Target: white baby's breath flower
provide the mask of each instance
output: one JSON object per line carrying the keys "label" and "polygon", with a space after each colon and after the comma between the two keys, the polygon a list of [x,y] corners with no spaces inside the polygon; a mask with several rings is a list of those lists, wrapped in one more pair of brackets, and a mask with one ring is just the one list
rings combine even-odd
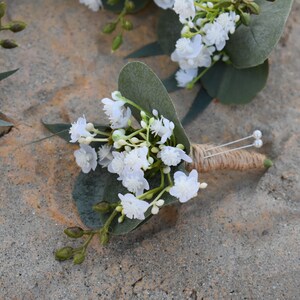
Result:
{"label": "white baby's breath flower", "polygon": [[[104,111],[106,115],[107,115],[109,119],[111,124],[111,128],[114,129],[124,128],[128,126],[128,122],[131,116],[131,111],[129,107],[127,108],[123,105],[125,105],[125,101],[121,100],[112,100],[108,98],[105,98],[101,100],[104,105]],[[112,95],[113,98],[117,99],[119,99],[115,97],[115,91]]]}
{"label": "white baby's breath flower", "polygon": [[198,69],[196,68],[194,69],[190,69],[186,70],[180,69],[176,72],[175,77],[177,81],[179,87],[186,87],[188,83],[189,83],[196,77],[198,73]]}
{"label": "white baby's breath flower", "polygon": [[205,35],[203,38],[204,43],[208,46],[210,46],[215,45],[215,46],[218,51],[222,50],[225,46],[226,42],[229,38],[227,33],[222,26],[217,22],[213,22],[215,23],[210,23],[206,24],[203,28],[204,33],[205,31]]}
{"label": "white baby's breath flower", "polygon": [[166,146],[164,146],[161,151],[157,154],[157,157],[161,159],[165,165],[170,166],[176,166],[183,160],[190,163],[192,162],[192,159],[182,150],[176,147]]}
{"label": "white baby's breath flower", "polygon": [[144,172],[141,170],[133,170],[133,171],[125,169],[123,173],[123,178],[122,183],[124,187],[128,189],[128,191],[133,193],[137,196],[139,196],[143,194],[145,190],[149,190],[149,185],[148,181],[144,178]]}
{"label": "white baby's breath flower", "polygon": [[88,145],[83,145],[85,144],[81,145],[80,144],[80,149],[74,151],[74,155],[77,163],[79,167],[81,167],[83,173],[88,173],[92,170],[95,170],[97,166],[97,155],[95,149]]}
{"label": "white baby's breath flower", "polygon": [[124,169],[125,165],[124,161],[127,153],[125,151],[123,152],[119,152],[113,151],[112,154],[113,158],[109,164],[108,165],[108,170],[110,173],[114,173],[119,175],[120,177],[117,179],[121,180],[121,176]]}
{"label": "white baby's breath flower", "polygon": [[174,5],[174,1],[176,0],[154,0],[155,4],[160,7],[164,9],[168,9],[173,7]]}
{"label": "white baby's breath flower", "polygon": [[179,202],[183,203],[198,195],[197,194],[200,187],[200,183],[198,181],[198,174],[196,170],[192,170],[188,176],[183,173],[183,172],[179,171],[175,172],[174,177],[175,185],[170,189],[169,193],[173,196],[179,199]]}
{"label": "white baby's breath flower", "polygon": [[161,119],[155,119],[151,125],[150,128],[151,132],[155,135],[157,135],[161,137],[160,143],[159,141],[158,144],[163,144],[170,138],[173,133],[174,125],[175,124],[162,116]]}
{"label": "white baby's breath flower", "polygon": [[145,218],[145,213],[150,206],[150,204],[145,201],[137,199],[134,195],[128,193],[124,195],[123,195],[119,193],[118,196],[120,198],[123,209],[124,214],[130,219],[135,219],[144,220]]}
{"label": "white baby's breath flower", "polygon": [[127,153],[127,154],[124,160],[126,167],[132,170],[136,170],[141,169],[141,168],[145,170],[148,168],[149,164],[149,162],[147,158],[148,152],[148,147],[144,146],[143,147],[137,148]]}
{"label": "white baby's breath flower", "polygon": [[199,34],[192,38],[193,39],[182,38],[177,41],[175,51],[171,55],[171,60],[179,63],[180,68],[184,70],[195,69],[199,67],[209,67],[211,63],[211,57],[210,50],[202,42],[202,38],[200,34]]}
{"label": "white baby's breath flower", "polygon": [[184,22],[185,19],[193,19],[195,16],[195,9],[194,0],[175,0],[174,4],[174,8],[173,8],[176,13],[179,14],[180,20],[182,22]]}
{"label": "white baby's breath flower", "polygon": [[71,138],[70,142],[72,143],[76,143],[80,138],[93,137],[94,135],[95,134],[91,134],[87,129],[86,130],[87,124],[85,117],[83,116],[84,117],[79,117],[77,121],[73,123],[72,124],[70,129],[69,132],[71,136]]}
{"label": "white baby's breath flower", "polygon": [[101,0],[80,0],[78,1],[82,4],[85,4],[90,9],[95,12],[99,10],[100,7],[101,9],[103,5]]}
{"label": "white baby's breath flower", "polygon": [[217,17],[216,21],[222,26],[226,33],[231,33],[232,35],[235,31],[236,25],[236,16],[237,16],[235,12],[229,12],[231,13],[226,12],[221,14]]}
{"label": "white baby's breath flower", "polygon": [[111,145],[107,144],[105,144],[99,148],[98,153],[99,158],[98,163],[103,167],[107,167],[112,160],[113,158],[113,156],[111,152]]}

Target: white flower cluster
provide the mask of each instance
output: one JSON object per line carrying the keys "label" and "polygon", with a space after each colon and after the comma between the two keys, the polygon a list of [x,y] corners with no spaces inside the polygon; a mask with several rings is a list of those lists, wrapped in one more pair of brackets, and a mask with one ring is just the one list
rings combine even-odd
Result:
{"label": "white flower cluster", "polygon": [[101,8],[102,8],[103,5],[101,0],[80,0],[78,1],[82,4],[85,4],[88,8],[95,12],[96,12]]}
{"label": "white flower cluster", "polygon": [[[177,41],[175,50],[171,55],[171,59],[179,64],[180,68],[175,77],[179,87],[185,87],[197,77],[198,73],[198,68],[202,67],[207,68],[211,66],[213,61],[220,59],[223,54],[223,61],[228,60],[227,56],[220,52],[224,49],[226,42],[229,38],[229,34],[234,34],[237,22],[239,21],[240,16],[233,11],[225,12],[216,7],[216,12],[211,13],[214,8],[214,3],[204,0],[175,0],[171,1],[163,0],[155,0],[156,4],[164,9],[171,8],[179,15],[179,21],[183,24],[182,37]],[[205,17],[208,13],[211,17]]]}
{"label": "white flower cluster", "polygon": [[[181,144],[176,145],[176,139],[173,133],[175,126],[173,122],[161,115],[154,109],[151,114],[145,112],[131,101],[125,98],[118,92],[113,92],[112,99],[106,98],[102,99],[104,110],[110,121],[110,131],[103,132],[95,128],[93,124],[87,122],[84,116],[79,118],[70,128],[71,143],[80,143],[80,148],[74,152],[77,163],[85,174],[96,169],[98,164],[106,168],[111,173],[118,175],[117,180],[121,181],[123,186],[127,189],[128,193],[124,194],[118,193],[122,216],[118,219],[122,221],[124,216],[133,219],[145,220],[145,212],[151,207],[151,214],[157,214],[165,202],[161,197],[166,191],[183,203],[196,196],[199,188],[205,188],[207,184],[198,182],[198,174],[195,169],[188,175],[180,171],[174,172],[174,184],[171,175],[171,168],[177,166],[183,161],[191,163],[192,159],[185,153]],[[128,105],[132,105],[140,109],[142,118],[139,129],[131,128],[131,111]],[[150,185],[147,178],[150,172],[156,176],[161,176],[161,186],[150,189]],[[102,142],[97,152],[89,143]],[[168,177],[169,185],[165,186],[165,177]]]}

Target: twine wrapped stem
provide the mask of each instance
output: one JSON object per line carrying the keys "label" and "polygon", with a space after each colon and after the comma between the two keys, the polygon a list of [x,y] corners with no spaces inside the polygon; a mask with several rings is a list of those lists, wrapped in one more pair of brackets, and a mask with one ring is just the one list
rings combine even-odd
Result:
{"label": "twine wrapped stem", "polygon": [[217,149],[207,150],[215,146],[211,144],[191,144],[191,150],[190,155],[194,161],[191,163],[186,163],[186,169],[190,171],[195,168],[198,172],[208,172],[216,170],[220,170],[224,169],[231,170],[240,170],[240,171],[252,169],[260,169],[267,168],[272,166],[272,161],[268,159],[265,155],[245,150],[238,150],[231,152],[225,153],[211,157],[205,158],[206,156],[229,150],[231,149],[226,147],[221,147]]}

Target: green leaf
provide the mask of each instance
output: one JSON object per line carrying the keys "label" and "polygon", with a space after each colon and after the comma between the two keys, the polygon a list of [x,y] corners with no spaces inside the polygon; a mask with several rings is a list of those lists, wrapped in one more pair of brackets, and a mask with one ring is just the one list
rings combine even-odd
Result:
{"label": "green leaf", "polygon": [[248,68],[262,64],[269,56],[271,52],[278,42],[283,31],[285,23],[291,9],[292,0],[278,0],[271,2],[264,0],[256,0],[257,4],[261,7],[261,11],[259,15],[251,15],[251,21],[249,26],[245,26],[241,25],[231,37],[227,43],[226,50],[235,67],[240,68]]}
{"label": "green leaf", "polygon": [[76,179],[72,195],[78,210],[80,218],[85,225],[90,228],[96,229],[102,227],[102,223],[99,214],[92,209],[93,205],[94,205],[105,200],[103,198],[105,187],[109,182],[108,180],[111,174],[106,170],[108,169],[103,169],[98,166],[96,170],[89,173],[85,174],[81,172]]}
{"label": "green leaf", "polygon": [[[112,174],[108,172],[107,168],[102,168],[98,167],[94,172],[92,170],[89,174],[80,173],[76,180],[72,194],[82,222],[88,227],[94,229],[102,227],[111,214],[109,213],[102,213],[96,212],[91,208],[96,204],[105,201],[111,203],[116,203],[120,201],[118,193],[125,194],[129,192],[122,186],[121,182],[117,180],[118,176],[116,174]],[[110,228],[110,232],[115,235],[122,235],[132,231],[144,223],[152,217],[151,208],[145,213],[146,220],[131,219],[127,218],[120,224],[116,218],[111,224]],[[161,198],[165,200],[165,205],[169,205],[178,201],[179,200],[168,193],[164,193]],[[154,178],[149,180],[149,184],[152,188],[160,186],[160,179],[158,175]],[[172,174],[178,170],[185,171],[182,163]]]}
{"label": "green leaf", "polygon": [[[180,122],[171,99],[166,89],[163,84],[157,76],[146,64],[139,62],[130,62],[120,72],[118,84],[119,90],[123,96],[133,101],[143,108],[145,111],[152,112],[153,109],[157,109],[161,115],[174,122],[175,126],[174,132],[177,143],[180,143],[184,145],[188,154],[190,150],[190,143]],[[134,109],[132,109],[134,117],[139,121],[141,121],[140,112]]]}
{"label": "green leaf", "polygon": [[137,50],[131,53],[127,56],[125,57],[126,59],[130,58],[134,58],[149,57],[163,55],[164,53],[160,45],[156,40],[155,42],[148,44]]}
{"label": "green leaf", "polygon": [[0,119],[0,127],[10,127],[14,126],[12,123],[8,122],[5,121]]}
{"label": "green leaf", "polygon": [[230,65],[220,62],[215,65],[202,77],[201,82],[203,86],[211,97],[216,98],[223,104],[245,104],[251,101],[265,85],[268,77],[268,61],[266,60],[263,64],[255,67],[244,69],[237,69]]}
{"label": "green leaf", "polygon": [[17,69],[13,70],[5,72],[0,73],[0,81],[10,76],[19,70],[20,69]]}
{"label": "green leaf", "polygon": [[201,87],[192,104],[188,112],[183,119],[182,122],[183,125],[187,125],[191,123],[194,120],[204,111],[211,102],[213,99],[214,98],[210,96],[205,89]]}
{"label": "green leaf", "polygon": [[68,142],[70,141],[70,137],[69,130],[71,126],[71,124],[61,124],[63,123],[52,124],[44,123],[46,122],[42,121],[43,125],[52,133],[55,135],[56,135]]}
{"label": "green leaf", "polygon": [[181,32],[183,25],[179,22],[179,18],[177,14],[172,10],[168,9],[169,10],[162,10],[160,15],[158,23],[157,30],[158,41],[165,54],[170,55],[175,49],[176,42],[181,36]]}
{"label": "green leaf", "polygon": [[[125,2],[125,0],[120,0],[119,3],[118,3],[114,5],[110,5],[106,2],[108,2],[108,0],[102,0],[104,9],[117,13],[119,13],[123,10]],[[130,13],[135,13],[141,10],[147,5],[150,0],[131,0],[134,2],[135,6],[134,10]]]}
{"label": "green leaf", "polygon": [[175,77],[175,75],[177,71],[171,75],[167,78],[166,78],[163,80],[162,81],[164,85],[169,93],[174,92],[182,88],[177,86],[179,85],[178,84],[177,81]]}

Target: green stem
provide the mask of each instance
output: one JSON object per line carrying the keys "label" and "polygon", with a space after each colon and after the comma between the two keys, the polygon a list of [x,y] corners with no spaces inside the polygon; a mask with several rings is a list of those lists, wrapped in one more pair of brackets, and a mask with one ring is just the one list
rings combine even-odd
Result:
{"label": "green stem", "polygon": [[208,71],[209,70],[214,66],[217,61],[213,61],[211,65],[207,68],[206,68],[196,77],[189,83],[188,84],[188,88],[193,88],[194,84],[205,75]]}
{"label": "green stem", "polygon": [[93,131],[93,132],[101,135],[109,137],[111,134],[109,133],[104,132],[97,129],[96,129],[94,130]]}
{"label": "green stem", "polygon": [[107,231],[108,232],[109,227],[113,220],[116,216],[118,213],[118,211],[116,210],[114,210],[105,223],[102,229],[103,230]]}

